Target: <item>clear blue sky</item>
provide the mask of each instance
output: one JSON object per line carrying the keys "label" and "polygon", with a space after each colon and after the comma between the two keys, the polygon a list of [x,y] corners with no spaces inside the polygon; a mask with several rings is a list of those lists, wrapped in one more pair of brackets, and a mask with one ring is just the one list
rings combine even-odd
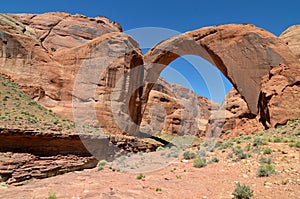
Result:
{"label": "clear blue sky", "polygon": [[[52,11],[62,11],[69,12],[73,14],[77,13],[92,17],[99,16],[105,16],[114,21],[119,22],[122,26],[124,31],[144,27],[160,27],[170,29],[179,32],[184,32],[206,26],[233,23],[252,23],[273,33],[277,36],[288,27],[295,24],[300,23],[300,2],[295,0],[293,1],[257,0],[245,1],[241,0],[213,1],[187,0],[183,1],[175,0],[171,1],[163,0],[142,1],[132,0],[107,0],[103,1],[97,0],[24,0],[14,0],[10,1],[1,1],[0,12],[5,13],[42,13]],[[187,56],[188,61],[183,58],[175,60],[171,65],[164,70],[162,75],[170,81],[177,82],[193,88],[194,91],[216,101],[221,102],[224,96],[221,91],[218,97],[208,91],[217,89],[213,83],[214,79],[208,80],[200,75],[218,72],[211,65],[201,58]],[[232,85],[225,81],[225,90],[228,91]],[[195,70],[195,65],[198,70],[207,70],[200,72]]]}

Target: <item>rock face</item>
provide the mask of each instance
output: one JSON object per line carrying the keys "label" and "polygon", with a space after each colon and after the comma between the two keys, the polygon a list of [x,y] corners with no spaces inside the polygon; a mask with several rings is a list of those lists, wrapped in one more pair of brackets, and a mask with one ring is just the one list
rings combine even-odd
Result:
{"label": "rock face", "polygon": [[[120,25],[103,17],[90,18],[80,15],[73,15],[66,13],[46,13],[41,15],[31,14],[0,14],[0,72],[7,75],[17,82],[24,91],[43,106],[63,116],[79,122],[90,124],[95,127],[100,127],[104,131],[117,134],[123,133],[137,135],[145,111],[143,125],[149,132],[154,133],[161,128],[163,132],[183,134],[189,133],[194,134],[203,134],[203,128],[206,124],[209,116],[208,112],[210,105],[205,99],[196,97],[188,90],[178,87],[178,93],[159,93],[154,91],[150,93],[160,73],[167,65],[178,57],[187,54],[192,54],[200,56],[217,66],[224,75],[229,79],[245,101],[249,109],[248,116],[253,117],[259,115],[265,126],[274,126],[285,121],[290,117],[299,116],[298,111],[288,105],[284,98],[297,99],[299,66],[299,61],[285,43],[289,41],[291,46],[296,46],[298,39],[291,39],[290,34],[297,35],[292,29],[281,36],[288,40],[284,42],[269,32],[251,25],[243,25],[233,24],[202,28],[179,35],[161,42],[153,48],[143,57],[138,44],[129,36],[121,32]],[[153,130],[147,126],[152,112],[157,115],[156,121],[151,120],[155,126]],[[281,89],[270,90],[270,85],[279,84]],[[192,108],[200,106],[204,109],[197,112]],[[285,65],[285,69],[277,71],[276,67]],[[284,120],[279,115],[279,111],[284,111]],[[167,124],[162,126],[163,113]],[[165,111],[161,111],[160,105],[166,107]],[[148,99],[150,99],[148,111],[146,110]],[[152,110],[153,105],[159,108]],[[230,112],[234,115],[239,114]]]}
{"label": "rock face", "polygon": [[[48,13],[40,15],[25,14],[19,15],[0,15],[1,30],[0,49],[1,73],[6,74],[19,84],[23,90],[42,105],[65,117],[81,122],[89,121],[95,127],[107,127],[107,131],[114,133],[128,132],[133,134],[137,132],[138,126],[129,124],[140,124],[141,114],[138,96],[141,92],[135,86],[140,80],[130,81],[132,76],[141,77],[141,71],[130,71],[135,67],[144,63],[137,43],[127,35],[120,33],[121,27],[116,23],[110,21],[104,17],[90,18],[79,15],[72,15],[65,13]],[[117,81],[123,81],[118,88]],[[128,121],[123,124],[123,120]],[[131,98],[125,97],[129,95]]]}
{"label": "rock face", "polygon": [[31,154],[25,153],[14,153],[10,152],[2,153],[0,151],[0,182],[4,182],[17,186],[23,185],[33,178],[38,179],[46,178],[74,171],[79,170],[94,168],[97,164],[98,160],[93,157],[81,157],[73,155],[63,156],[64,155],[50,156],[36,156]]}
{"label": "rock face", "polygon": [[290,27],[282,33],[279,37],[279,38],[283,40],[290,49],[297,57],[300,61],[300,25],[295,25]]}
{"label": "rock face", "polygon": [[[168,39],[158,44],[149,51],[144,57],[146,67],[145,82],[149,82],[148,86],[144,89],[144,93],[142,98],[145,102],[155,80],[160,73],[167,65],[181,55],[192,54],[197,55],[207,60],[219,68],[220,70],[231,82],[245,100],[249,108],[250,112],[257,115],[259,111],[258,105],[261,88],[261,81],[264,75],[268,75],[270,70],[274,67],[280,64],[285,64],[292,68],[299,68],[299,62],[284,42],[272,34],[264,30],[253,25],[246,25],[230,24],[211,27],[200,28]],[[276,124],[276,121],[271,122]]]}
{"label": "rock face", "polygon": [[236,89],[232,88],[229,92],[225,97],[223,102],[219,109],[215,111],[213,111],[209,119],[208,135],[218,137],[222,134],[222,137],[234,137],[238,136],[242,133],[244,135],[248,135],[263,130],[264,126],[259,122],[259,117],[251,113],[245,101],[237,91]]}
{"label": "rock face", "polygon": [[300,68],[291,68],[288,66],[280,64],[272,69],[270,72],[270,74],[265,76],[262,81],[262,87],[260,103],[260,109],[261,119],[264,125],[267,126],[273,127],[277,125],[284,124],[290,119],[299,117],[300,113],[300,103],[299,99],[300,95]]}
{"label": "rock face", "polygon": [[119,32],[123,30],[120,25],[104,17],[89,18],[85,16],[77,14],[73,15],[67,13],[59,12],[55,13],[33,14],[9,14],[8,16],[12,17],[26,26],[26,31],[33,33],[39,41],[41,41],[42,46],[48,50],[53,51],[57,51],[62,49],[71,48],[78,46],[97,37],[107,33],[114,32]]}
{"label": "rock face", "polygon": [[218,108],[217,104],[212,102],[205,98],[197,95],[195,93],[188,89],[179,85],[166,82],[163,78],[159,78],[158,82],[155,84],[153,89],[150,93],[146,109],[144,113],[142,122],[141,123],[141,131],[151,134],[164,133],[162,134],[185,135],[193,135],[202,136],[206,134],[206,129],[208,124],[208,120],[211,114],[211,110]]}

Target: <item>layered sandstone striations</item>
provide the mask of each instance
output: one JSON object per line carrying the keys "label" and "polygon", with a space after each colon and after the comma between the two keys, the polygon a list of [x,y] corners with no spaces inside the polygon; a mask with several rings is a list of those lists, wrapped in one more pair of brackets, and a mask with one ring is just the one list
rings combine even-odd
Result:
{"label": "layered sandstone striations", "polygon": [[[136,66],[143,64],[142,57],[137,43],[127,35],[121,33],[121,26],[103,17],[90,18],[80,15],[72,15],[65,13],[46,13],[41,15],[29,14],[0,15],[1,29],[1,43],[1,72],[9,76],[28,94],[42,105],[65,117],[81,122],[89,121],[93,126],[100,127],[106,126],[111,133],[126,132],[136,133],[138,125],[115,124],[115,120],[121,124],[124,119],[136,124],[140,123],[141,114],[138,97],[139,89],[134,87],[140,80],[130,81],[131,76],[141,77],[139,71],[130,71]],[[118,81],[122,82],[120,86],[116,87]],[[72,104],[76,112],[72,114]],[[111,107],[116,107],[113,111]],[[128,95],[132,96],[129,100]],[[75,103],[71,102],[74,98]]]}
{"label": "layered sandstone striations", "polygon": [[[218,26],[206,27],[191,31],[165,40],[153,47],[144,57],[146,65],[145,81],[149,83],[144,90],[142,98],[145,102],[153,85],[151,82],[158,78],[158,75],[167,65],[180,56],[191,54],[197,55],[207,60],[219,68],[222,73],[227,77],[245,100],[251,113],[257,115],[260,111],[259,107],[261,88],[261,82],[265,75],[269,75],[272,68],[280,64],[284,64],[293,70],[299,69],[300,63],[296,57],[282,40],[269,32],[260,28],[255,27],[254,25],[227,24]],[[279,118],[270,115],[269,119],[272,126],[281,122]],[[289,106],[289,112],[295,109]],[[287,108],[284,104],[281,109]],[[278,103],[279,108],[282,105]]]}
{"label": "layered sandstone striations", "polygon": [[[288,118],[299,116],[298,104],[294,107],[287,106],[288,98],[295,100],[298,96],[298,87],[299,61],[297,57],[297,28],[291,28],[282,34],[283,41],[267,31],[252,25],[231,24],[202,28],[185,33],[166,40],[158,44],[143,57],[138,44],[129,36],[121,32],[120,25],[103,17],[90,18],[80,15],[73,15],[66,13],[46,13],[41,15],[33,14],[0,14],[0,65],[1,73],[6,74],[19,84],[22,90],[45,107],[65,117],[100,127],[111,133],[121,133],[136,134],[142,121],[142,115],[146,110],[143,125],[148,125],[151,110],[146,108],[149,96],[151,107],[155,104],[167,107],[163,118],[164,111],[156,111],[160,121],[154,121],[155,129],[148,128],[150,133],[154,133],[160,129],[165,132],[184,134],[188,131],[179,129],[191,129],[192,134],[203,134],[203,125],[200,129],[198,123],[206,124],[208,116],[205,99],[195,97],[187,90],[179,88],[178,96],[156,92],[150,93],[154,83],[158,78],[160,73],[167,65],[178,57],[187,54],[193,54],[203,57],[218,67],[223,74],[230,80],[247,104],[248,109],[246,118],[250,119],[259,116],[265,127],[284,123]],[[199,107],[200,103],[200,115],[191,107]],[[280,86],[271,90],[270,84],[276,84]],[[278,67],[287,66],[279,72]],[[161,127],[163,120],[168,124]],[[285,115],[282,119],[279,114]],[[163,100],[168,98],[169,102]]]}
{"label": "layered sandstone striations", "polygon": [[218,108],[217,103],[210,101],[206,98],[197,95],[192,91],[182,86],[175,84],[166,82],[163,78],[159,78],[153,89],[150,93],[146,109],[144,113],[141,125],[141,131],[153,134],[159,134],[159,133],[175,135],[194,135],[201,136],[206,135],[206,131],[211,111]]}
{"label": "layered sandstone striations", "polygon": [[209,119],[208,132],[209,136],[217,137],[221,135],[224,137],[235,137],[241,134],[246,135],[252,134],[259,131],[264,129],[264,127],[259,120],[259,116],[251,113],[245,101],[237,91],[236,89],[232,88],[227,95],[226,95],[222,104],[217,110],[213,111]]}
{"label": "layered sandstone striations", "polygon": [[297,57],[300,61],[300,25],[293,25],[283,32],[279,37],[281,39],[285,42],[285,43]]}

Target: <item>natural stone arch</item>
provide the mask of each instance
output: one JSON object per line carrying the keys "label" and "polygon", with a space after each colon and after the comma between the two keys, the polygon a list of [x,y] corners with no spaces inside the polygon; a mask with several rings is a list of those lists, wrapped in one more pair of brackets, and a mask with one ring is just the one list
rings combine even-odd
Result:
{"label": "natural stone arch", "polygon": [[230,81],[239,92],[245,100],[252,114],[258,115],[258,105],[261,88],[261,81],[263,77],[268,74],[272,68],[280,64],[291,65],[298,65],[297,60],[286,45],[274,35],[264,29],[258,28],[253,25],[227,24],[229,25],[224,25],[202,28],[176,36],[161,42],[154,47],[144,56],[145,70],[144,78],[146,85],[143,92],[142,99],[142,103],[146,104],[148,95],[160,73],[166,66],[178,57],[189,54],[197,55],[207,60],[218,68]]}

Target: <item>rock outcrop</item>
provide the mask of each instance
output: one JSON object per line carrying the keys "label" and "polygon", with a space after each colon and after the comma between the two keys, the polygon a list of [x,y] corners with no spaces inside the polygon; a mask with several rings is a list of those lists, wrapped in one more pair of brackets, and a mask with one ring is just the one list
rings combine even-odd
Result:
{"label": "rock outcrop", "polygon": [[[199,123],[205,124],[208,117],[206,100],[197,97],[189,98],[194,95],[184,88],[179,88],[178,97],[155,92],[150,93],[160,73],[167,65],[178,57],[187,54],[192,54],[200,56],[214,64],[230,80],[247,104],[251,118],[259,115],[265,126],[275,126],[284,122],[289,117],[299,116],[299,112],[287,105],[286,98],[297,99],[299,66],[299,61],[286,44],[290,44],[292,51],[297,44],[297,39],[291,39],[290,35],[295,35],[293,28],[282,34],[283,41],[267,31],[252,25],[231,24],[202,28],[185,33],[166,40],[158,44],[143,57],[138,44],[129,36],[121,32],[120,25],[103,17],[90,18],[80,15],[73,15],[66,13],[46,13],[41,15],[31,14],[0,14],[0,72],[9,76],[29,95],[45,107],[65,117],[100,128],[104,131],[117,134],[123,133],[137,135],[142,119],[142,115],[146,109],[149,96],[153,102],[153,106],[164,99],[170,100],[168,105],[166,101],[162,103],[172,107],[167,108],[165,121],[171,125],[162,126],[163,132],[185,134],[187,130],[182,131],[178,129],[194,129],[191,134],[203,134],[203,130],[199,130]],[[204,112],[200,111],[200,115],[193,110],[193,104],[203,106]],[[279,80],[281,89],[270,90],[270,84],[274,85]],[[160,121],[153,123],[159,127],[163,112],[156,111]],[[143,125],[149,123],[149,115],[145,114]],[[285,65],[285,69],[278,73],[276,67]],[[284,111],[284,119],[279,117],[279,111]],[[150,131],[155,133],[159,128]],[[194,121],[193,117],[197,117],[198,121]]]}
{"label": "rock outcrop", "polygon": [[272,69],[269,74],[265,76],[262,80],[262,88],[260,100],[260,109],[261,119],[264,125],[270,127],[274,127],[278,125],[286,124],[287,121],[292,118],[296,118],[300,116],[300,100],[299,102],[300,94],[300,68],[294,68],[281,64]]}
{"label": "rock outcrop", "polygon": [[241,135],[239,134],[248,135],[262,130],[265,128],[259,120],[259,116],[251,113],[245,101],[237,91],[236,89],[232,88],[227,95],[226,95],[222,104],[218,110],[212,111],[211,115],[209,119],[209,125],[207,130],[208,135],[215,137],[219,137],[220,135],[225,138],[226,137],[235,137]]}
{"label": "rock outcrop", "polygon": [[[142,78],[141,71],[130,71],[135,67],[144,63],[137,43],[127,35],[120,32],[121,28],[119,24],[110,21],[104,17],[90,18],[80,15],[72,15],[65,13],[46,13],[41,15],[27,14],[0,15],[1,30],[0,49],[1,73],[6,74],[19,84],[23,91],[29,95],[45,107],[65,117],[80,122],[87,122],[96,127],[104,127],[112,133],[119,133],[124,132],[133,134],[137,132],[138,128],[141,118],[141,114],[138,96],[141,92],[134,85],[138,83],[139,79],[132,81],[128,75]],[[116,87],[118,81],[123,81],[120,86]],[[115,99],[110,100],[111,96]]]}
{"label": "rock outcrop", "polygon": [[[287,65],[291,68],[299,68],[299,61],[284,42],[269,32],[253,25],[247,25],[230,24],[217,26],[201,28],[168,39],[158,44],[154,47],[143,57],[146,65],[145,82],[149,83],[144,90],[142,100],[147,101],[148,95],[155,81],[158,77],[161,71],[170,63],[178,57],[188,54],[192,54],[197,55],[207,60],[219,68],[220,70],[231,82],[245,100],[251,113],[257,115],[259,111],[258,104],[259,104],[261,88],[261,81],[265,75],[268,75],[271,69],[279,64],[283,64]],[[270,116],[271,123],[274,124],[278,122],[277,118]]]}
{"label": "rock outcrop", "polygon": [[295,25],[290,27],[282,33],[279,37],[281,39],[285,42],[285,43],[290,49],[297,57],[300,61],[300,25]]}
{"label": "rock outcrop", "polygon": [[217,103],[213,103],[206,98],[197,95],[192,91],[182,86],[175,84],[166,82],[163,78],[159,78],[158,82],[155,84],[153,89],[150,93],[146,109],[143,115],[143,119],[141,123],[141,131],[151,134],[157,134],[188,135],[193,135],[202,136],[206,135],[206,131],[209,117],[210,117],[212,109],[217,109],[218,107]]}

